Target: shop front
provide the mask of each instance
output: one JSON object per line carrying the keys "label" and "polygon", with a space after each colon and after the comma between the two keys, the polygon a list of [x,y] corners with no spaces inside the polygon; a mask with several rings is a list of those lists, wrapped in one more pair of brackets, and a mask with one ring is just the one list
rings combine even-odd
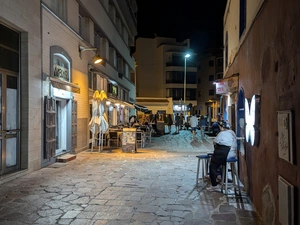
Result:
{"label": "shop front", "polygon": [[77,85],[70,82],[72,75],[71,71],[72,66],[72,62],[71,58],[65,50],[58,46],[52,46],[50,49],[50,73],[49,78],[45,77],[45,82],[48,82],[49,92],[44,98],[44,140],[43,163],[45,165],[55,162],[57,156],[69,152],[74,152],[76,147],[77,131],[77,102],[73,100],[73,92],[79,93],[81,88]]}

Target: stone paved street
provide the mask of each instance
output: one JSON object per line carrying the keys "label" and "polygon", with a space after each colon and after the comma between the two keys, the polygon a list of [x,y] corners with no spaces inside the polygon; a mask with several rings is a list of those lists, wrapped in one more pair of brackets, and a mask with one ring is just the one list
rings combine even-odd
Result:
{"label": "stone paved street", "polygon": [[88,150],[78,154],[76,159],[65,163],[56,163],[12,181],[0,185],[0,225],[7,225],[35,224],[46,225],[59,224],[78,225],[124,225],[131,224],[140,225],[144,224],[151,225],[174,225],[178,224],[193,225],[262,225],[245,193],[242,197],[227,197],[220,192],[209,192],[201,187],[195,187],[197,163],[196,155],[213,151],[211,139],[201,138],[198,130],[197,135],[197,140],[192,140],[192,132],[183,130],[177,135],[167,134],[160,137],[152,137],[152,144],[146,144],[144,148],[138,148],[136,153],[123,153],[121,148],[115,149],[104,149],[100,154],[96,149],[92,152]]}

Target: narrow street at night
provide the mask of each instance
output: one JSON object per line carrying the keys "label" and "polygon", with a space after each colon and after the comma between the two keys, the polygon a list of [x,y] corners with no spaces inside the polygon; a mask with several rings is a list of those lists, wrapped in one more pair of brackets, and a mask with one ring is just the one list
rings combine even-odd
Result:
{"label": "narrow street at night", "polygon": [[168,134],[157,137],[152,137],[152,143],[146,143],[145,148],[138,148],[136,153],[124,153],[121,148],[105,148],[100,152],[87,150],[76,155],[76,159],[65,163],[55,163],[47,167],[33,172],[0,186],[0,225],[20,225],[29,224],[52,225],[57,224],[80,225],[98,225],[102,224],[117,225],[141,224],[154,225],[171,225],[175,224],[196,225],[219,225],[223,224],[238,225],[262,225],[249,199],[243,191],[241,197],[233,195],[225,195],[219,192],[210,192],[203,188],[201,182],[195,188],[196,178],[197,160],[196,155],[212,152],[212,139],[206,138],[202,140],[198,130],[196,140],[192,139],[191,131],[183,130],[177,135]]}

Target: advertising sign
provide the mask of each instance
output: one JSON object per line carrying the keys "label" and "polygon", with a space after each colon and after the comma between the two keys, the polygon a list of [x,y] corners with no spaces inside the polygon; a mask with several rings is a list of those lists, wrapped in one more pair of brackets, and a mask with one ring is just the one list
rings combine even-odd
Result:
{"label": "advertising sign", "polygon": [[227,78],[221,80],[221,81],[216,82],[216,94],[224,94],[237,92],[238,88],[238,76],[233,77]]}

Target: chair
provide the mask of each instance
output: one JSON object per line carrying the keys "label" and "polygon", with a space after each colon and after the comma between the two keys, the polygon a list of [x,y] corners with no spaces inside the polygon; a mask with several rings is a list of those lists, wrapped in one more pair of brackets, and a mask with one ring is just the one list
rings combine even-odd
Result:
{"label": "chair", "polygon": [[144,146],[144,135],[143,131],[137,131],[136,134],[136,139],[137,147],[139,143],[142,149]]}
{"label": "chair", "polygon": [[[209,166],[209,161],[211,157],[211,154],[208,154],[204,155],[198,155],[196,156],[198,159],[197,171],[196,178],[196,186],[197,188],[199,179],[203,180],[202,181],[202,186],[203,188],[205,184],[204,181],[205,176],[206,176],[210,173],[208,172]],[[202,166],[202,172],[201,177],[199,177],[199,171]]]}
{"label": "chair", "polygon": [[148,140],[150,144],[151,142],[152,132],[152,128],[151,127],[147,127],[146,132],[144,132],[144,139],[145,143],[147,139]]}
{"label": "chair", "polygon": [[109,131],[108,144],[110,148],[111,146],[111,142],[116,143],[116,146],[119,147],[119,141],[118,132],[116,131]]}
{"label": "chair", "polygon": [[107,138],[107,134],[109,133],[98,133],[96,140],[97,141],[97,145],[100,146],[106,146],[107,144],[108,139]]}
{"label": "chair", "polygon": [[[235,193],[236,193],[236,189],[238,189],[238,195],[241,195],[241,191],[240,182],[239,180],[237,168],[238,168],[238,159],[236,158],[230,158],[226,160],[226,164],[224,165],[222,165],[222,185],[221,189],[222,193],[224,188],[225,190],[225,195],[228,195],[228,188],[234,187],[233,188],[235,189]],[[232,184],[229,184],[228,182],[228,178],[229,172],[231,172],[232,178]]]}

